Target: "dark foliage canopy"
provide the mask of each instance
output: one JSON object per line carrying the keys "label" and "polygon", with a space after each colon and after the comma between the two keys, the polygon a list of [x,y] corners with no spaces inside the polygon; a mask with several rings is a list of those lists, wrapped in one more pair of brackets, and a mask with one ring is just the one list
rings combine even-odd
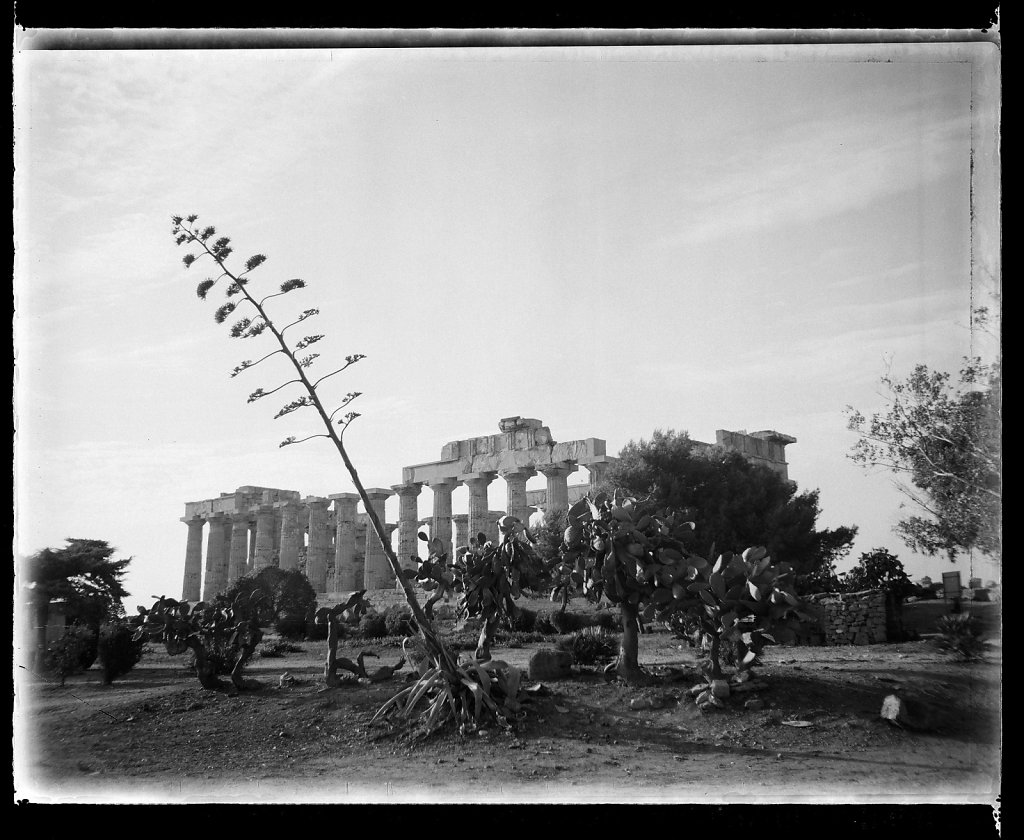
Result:
{"label": "dark foliage canopy", "polygon": [[656,430],[649,440],[630,441],[619,454],[620,460],[609,469],[605,489],[620,488],[637,497],[650,497],[658,504],[682,511],[695,524],[690,549],[704,556],[727,551],[740,552],[750,545],[764,545],[774,558],[792,565],[798,587],[803,592],[830,588],[836,562],[848,553],[858,529],[854,526],[818,530],[814,527],[820,512],[818,490],[797,493],[796,485],[764,466],[749,462],[739,454],[718,447],[696,448],[686,433]]}

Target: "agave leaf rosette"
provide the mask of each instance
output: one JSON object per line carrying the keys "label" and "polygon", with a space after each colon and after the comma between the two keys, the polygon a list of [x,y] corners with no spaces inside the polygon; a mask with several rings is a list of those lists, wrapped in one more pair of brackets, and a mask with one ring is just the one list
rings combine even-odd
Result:
{"label": "agave leaf rosette", "polygon": [[463,654],[453,669],[444,669],[436,666],[426,669],[415,682],[388,700],[375,714],[373,721],[389,718],[419,721],[422,725],[422,735],[427,736],[448,725],[456,727],[463,733],[474,731],[491,723],[510,730],[523,713],[520,698],[522,675],[519,669],[502,661],[492,660],[481,662]]}

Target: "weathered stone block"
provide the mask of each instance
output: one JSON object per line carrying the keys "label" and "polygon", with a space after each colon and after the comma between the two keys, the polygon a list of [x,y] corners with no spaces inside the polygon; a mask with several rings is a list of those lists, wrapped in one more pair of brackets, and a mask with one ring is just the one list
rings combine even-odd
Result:
{"label": "weathered stone block", "polygon": [[556,649],[540,649],[533,653],[529,659],[527,671],[530,679],[535,680],[547,680],[564,678],[571,675],[572,658],[569,652]]}

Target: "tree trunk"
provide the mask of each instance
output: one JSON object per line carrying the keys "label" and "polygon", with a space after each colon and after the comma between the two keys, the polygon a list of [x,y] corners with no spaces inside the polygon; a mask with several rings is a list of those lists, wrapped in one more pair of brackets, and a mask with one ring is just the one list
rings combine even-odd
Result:
{"label": "tree trunk", "polygon": [[711,666],[710,678],[716,680],[724,678],[720,662],[720,639],[717,633],[711,635],[711,644],[709,652],[709,658]]}
{"label": "tree trunk", "polygon": [[638,625],[638,611],[636,607],[624,601],[620,606],[621,611],[622,631],[618,662],[616,666],[616,672],[621,679],[632,685],[641,684],[647,681],[646,676],[639,666],[638,661],[639,632]]}
{"label": "tree trunk", "polygon": [[494,635],[498,622],[497,613],[494,617],[484,622],[479,635],[478,644],[475,654],[475,658],[479,661],[487,661],[491,659],[490,649],[492,644]]}
{"label": "tree trunk", "polygon": [[328,635],[327,639],[328,649],[328,653],[324,671],[325,683],[328,687],[337,687],[339,681],[337,675],[337,648],[340,635],[338,624],[331,616],[328,616]]}
{"label": "tree trunk", "polygon": [[247,662],[254,650],[255,645],[246,645],[241,648],[239,657],[234,666],[231,673],[230,678],[235,687],[240,690],[246,687],[243,677],[244,668]]}
{"label": "tree trunk", "polygon": [[207,656],[201,641],[190,637],[187,643],[189,648],[194,652],[196,661],[195,666],[197,676],[203,688],[213,690],[221,688],[221,682],[216,673],[216,668]]}

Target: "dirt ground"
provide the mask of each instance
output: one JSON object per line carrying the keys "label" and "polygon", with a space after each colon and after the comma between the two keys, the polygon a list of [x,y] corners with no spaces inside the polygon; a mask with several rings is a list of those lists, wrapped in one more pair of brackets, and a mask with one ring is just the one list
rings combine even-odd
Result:
{"label": "dirt ground", "polygon": [[[686,692],[699,681],[694,650],[665,630],[641,636],[640,663],[667,677],[657,687],[638,689],[605,680],[599,670],[576,669],[569,679],[545,681],[513,733],[495,728],[471,735],[447,734],[416,743],[369,722],[375,711],[404,684],[408,665],[389,682],[324,689],[322,672],[325,642],[303,642],[304,652],[253,661],[249,672],[263,687],[236,695],[202,689],[181,658],[154,652],[111,687],[102,687],[96,668],[69,679],[64,688],[20,670],[15,673],[15,799],[38,803],[585,803],[592,802],[675,803],[831,802],[994,803],[1000,792],[1001,698],[1001,643],[995,638],[984,661],[964,665],[937,650],[929,640],[857,647],[772,647],[756,672],[768,688],[727,698],[726,708],[701,713]],[[922,732],[898,727],[879,717],[884,697],[893,693],[927,701],[940,714],[938,729]],[[376,650],[382,664],[395,664],[401,650],[362,643],[338,651],[352,659],[361,650]],[[525,668],[529,655],[544,643],[520,648],[495,648],[494,657]],[[997,627],[998,605],[985,605],[985,620]],[[743,707],[754,696],[765,705],[757,711]],[[278,685],[285,671],[297,679],[291,686]]]}

